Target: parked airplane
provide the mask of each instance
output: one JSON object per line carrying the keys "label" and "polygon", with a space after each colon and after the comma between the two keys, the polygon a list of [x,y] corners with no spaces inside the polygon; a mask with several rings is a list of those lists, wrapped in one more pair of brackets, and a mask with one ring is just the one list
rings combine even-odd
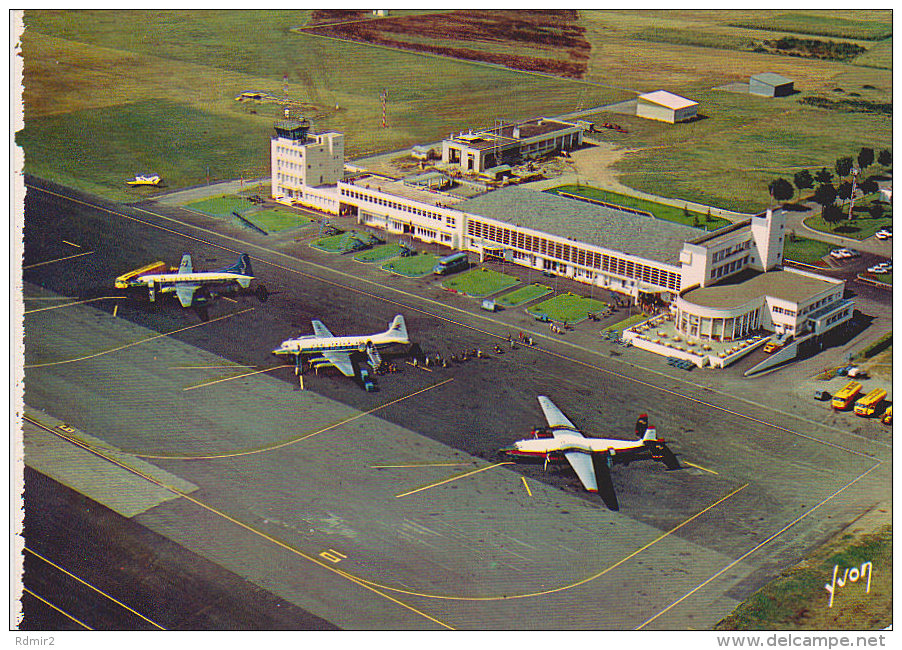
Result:
{"label": "parked airplane", "polygon": [[143,174],[136,174],[135,179],[125,182],[128,184],[133,186],[150,185],[158,185],[161,180],[160,176],[158,174],[148,173]]}
{"label": "parked airplane", "polygon": [[585,489],[591,492],[598,492],[607,506],[613,510],[620,510],[610,473],[611,466],[620,463],[626,464],[634,460],[653,459],[664,463],[668,469],[678,469],[680,465],[673,453],[657,435],[655,427],[648,427],[647,415],[642,414],[636,424],[636,434],[639,440],[635,442],[625,440],[585,437],[547,396],[539,396],[538,399],[549,426],[534,430],[534,438],[516,441],[513,446],[499,450],[514,459],[544,459],[545,464],[566,459],[574,470]]}
{"label": "parked airplane", "polygon": [[[192,270],[191,254],[184,254],[177,272],[167,272],[166,265],[160,262],[120,276],[116,279],[115,286],[122,289],[139,286],[147,286],[150,301],[155,301],[157,293],[175,293],[183,307],[190,307],[195,303],[196,293],[201,287],[237,285],[244,289],[248,288],[253,277],[249,255],[245,254],[241,255],[236,264],[218,271],[210,271],[196,272]],[[265,290],[261,286],[257,296],[265,301]]]}
{"label": "parked airplane", "polygon": [[312,320],[314,334],[283,341],[277,349],[273,350],[274,355],[295,355],[296,373],[300,372],[303,357],[323,358],[331,365],[335,366],[346,376],[355,376],[355,371],[349,355],[357,351],[366,353],[372,365],[376,367],[382,362],[377,349],[396,344],[409,344],[409,339],[403,315],[397,315],[386,332],[362,336],[335,337],[320,320]]}

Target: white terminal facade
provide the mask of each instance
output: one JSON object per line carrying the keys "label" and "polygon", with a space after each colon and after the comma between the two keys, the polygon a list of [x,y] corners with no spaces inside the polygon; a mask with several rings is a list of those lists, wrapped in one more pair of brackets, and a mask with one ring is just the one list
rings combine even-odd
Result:
{"label": "white terminal facade", "polygon": [[[395,179],[358,170],[345,172],[343,133],[311,133],[305,121],[286,120],[276,124],[276,136],[272,138],[272,197],[282,202],[313,208],[329,214],[354,215],[361,225],[473,253],[498,256],[525,267],[541,270],[630,296],[634,300],[659,299],[675,310],[675,323],[679,331],[702,340],[731,341],[762,329],[779,333],[819,335],[852,318],[853,302],[843,299],[843,281],[781,267],[786,221],[782,213],[767,211],[713,232],[659,219],[595,201],[512,186],[492,190],[464,180],[456,181],[455,188],[440,190],[411,178]],[[474,138],[453,135],[442,143],[443,156],[451,166],[477,172],[500,160],[521,160],[538,150],[548,153],[580,144],[577,125],[542,118],[477,132],[480,150]],[[500,140],[497,146],[488,146],[493,135]]]}

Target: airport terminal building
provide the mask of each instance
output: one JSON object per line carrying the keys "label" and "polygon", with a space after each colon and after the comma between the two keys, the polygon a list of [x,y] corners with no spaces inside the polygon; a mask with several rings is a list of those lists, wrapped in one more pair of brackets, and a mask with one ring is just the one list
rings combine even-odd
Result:
{"label": "airport terminal building", "polygon": [[[781,267],[785,232],[785,215],[768,210],[712,232],[581,197],[559,195],[513,185],[493,190],[461,179],[451,184],[391,178],[359,170],[339,175],[334,154],[343,143],[340,133],[310,134],[293,131],[287,142],[283,136],[273,139],[273,198],[335,214],[353,215],[361,225],[479,255],[480,260],[493,257],[630,296],[633,301],[669,305],[678,328],[688,336],[715,341],[733,341],[761,329],[795,334],[824,332],[852,318],[852,303],[842,299],[844,282]],[[284,181],[285,163],[276,146],[290,150],[294,164],[304,161],[309,167],[299,180]],[[321,175],[314,165],[318,159],[332,164],[331,173]],[[474,171],[485,162],[484,158],[474,158]],[[453,164],[461,162],[452,154]]]}

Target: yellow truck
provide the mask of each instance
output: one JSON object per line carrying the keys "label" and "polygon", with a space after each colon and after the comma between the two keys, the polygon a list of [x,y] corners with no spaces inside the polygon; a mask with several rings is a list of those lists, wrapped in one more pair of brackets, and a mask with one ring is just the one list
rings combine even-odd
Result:
{"label": "yellow truck", "polygon": [[892,405],[890,405],[883,414],[881,418],[881,422],[886,425],[892,425]]}
{"label": "yellow truck", "polygon": [[869,392],[855,403],[854,410],[855,414],[862,417],[870,417],[874,414],[879,404],[883,401],[887,394],[885,389],[875,388]]}
{"label": "yellow truck", "polygon": [[862,389],[862,384],[856,381],[851,381],[833,396],[831,405],[834,410],[845,410],[849,408]]}

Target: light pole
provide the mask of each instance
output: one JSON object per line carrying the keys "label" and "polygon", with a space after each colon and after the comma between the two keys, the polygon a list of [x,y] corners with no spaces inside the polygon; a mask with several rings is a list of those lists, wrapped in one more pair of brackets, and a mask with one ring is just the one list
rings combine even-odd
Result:
{"label": "light pole", "polygon": [[852,184],[850,196],[850,205],[848,217],[849,220],[852,220],[853,216],[852,216],[854,205],[857,175],[860,173],[860,169],[852,167],[851,171],[852,179]]}

